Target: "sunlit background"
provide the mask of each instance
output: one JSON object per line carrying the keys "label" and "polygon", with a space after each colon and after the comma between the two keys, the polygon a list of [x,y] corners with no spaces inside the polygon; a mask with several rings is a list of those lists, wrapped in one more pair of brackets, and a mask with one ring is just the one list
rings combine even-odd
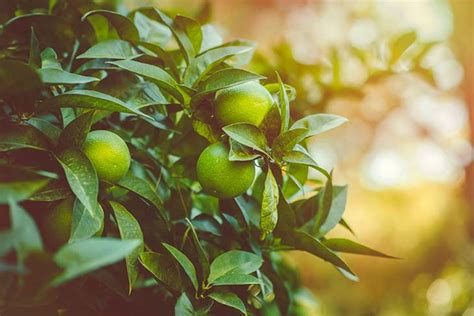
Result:
{"label": "sunlit background", "polygon": [[[259,42],[258,51],[250,68],[274,78],[274,71],[278,70],[283,79],[298,90],[294,115],[300,115],[323,111],[343,115],[350,119],[350,124],[312,140],[309,146],[317,161],[327,168],[335,168],[336,184],[350,184],[348,205],[346,213],[359,241],[404,259],[394,261],[353,256],[345,257],[360,277],[360,283],[349,282],[328,264],[303,253],[293,253],[286,258],[300,269],[303,282],[320,303],[311,305],[312,315],[449,315],[474,316],[473,181],[472,162],[473,150],[470,140],[472,113],[468,104],[473,105],[474,1],[358,0],[346,1],[258,0],[231,0],[198,1],[194,0],[142,1],[128,0],[123,3],[124,9],[145,5],[156,5],[163,9],[194,16],[204,22],[211,21],[226,39],[244,38]],[[399,37],[413,30],[418,38],[394,65],[387,66],[393,56],[390,50]],[[347,236],[348,232],[340,228],[333,235]]]}

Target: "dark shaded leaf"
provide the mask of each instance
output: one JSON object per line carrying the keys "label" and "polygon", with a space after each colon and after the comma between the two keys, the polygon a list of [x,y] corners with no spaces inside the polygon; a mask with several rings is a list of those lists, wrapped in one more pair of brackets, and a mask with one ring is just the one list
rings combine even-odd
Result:
{"label": "dark shaded leaf", "polygon": [[58,286],[79,276],[117,262],[123,259],[137,248],[142,243],[138,240],[121,240],[113,238],[93,238],[66,245],[59,249],[54,255],[54,260],[58,266],[64,269],[64,272],[54,279],[52,283],[53,286]]}
{"label": "dark shaded leaf", "polygon": [[48,145],[48,139],[40,132],[35,128],[29,125],[14,125],[0,131],[0,152],[8,151],[13,150],[25,148],[40,150],[47,150],[49,146]]}
{"label": "dark shaded leaf", "polygon": [[90,16],[99,15],[105,17],[113,26],[116,30],[121,39],[134,42],[139,40],[139,34],[137,29],[131,20],[126,17],[119,14],[115,12],[104,10],[95,10],[86,13],[82,18],[82,21],[86,19]]}
{"label": "dark shaded leaf", "polygon": [[170,257],[162,254],[151,252],[142,252],[139,257],[141,263],[155,278],[161,282],[167,287],[176,291],[181,291],[183,286],[178,267],[175,261]]}
{"label": "dark shaded leaf", "polygon": [[233,308],[239,310],[242,314],[247,315],[246,309],[244,304],[242,301],[235,293],[231,292],[213,292],[208,295],[211,299],[212,299],[219,303]]}
{"label": "dark shaded leaf", "polygon": [[264,239],[266,235],[270,234],[275,228],[277,224],[278,220],[278,211],[277,207],[279,200],[279,192],[278,185],[272,172],[270,168],[269,168],[266,176],[262,200],[260,222],[259,226],[262,233],[262,239]]}
{"label": "dark shaded leaf", "polygon": [[31,171],[26,170],[13,167],[0,166],[0,204],[6,204],[10,202],[19,202],[27,199],[39,190],[47,185],[50,180],[49,178],[45,177]]}
{"label": "dark shaded leaf", "polygon": [[92,121],[95,111],[89,111],[79,116],[67,125],[60,135],[58,147],[62,148],[73,147],[80,148],[85,140],[88,133],[89,133],[92,123]]}
{"label": "dark shaded leaf", "polygon": [[69,240],[70,243],[75,242],[82,240],[87,239],[93,236],[103,227],[104,223],[104,213],[102,208],[98,203],[96,208],[93,213],[89,212],[80,201],[76,199],[74,204],[71,227],[71,234]]}
{"label": "dark shaded leaf", "polygon": [[340,238],[333,238],[331,239],[327,239],[323,241],[323,244],[332,250],[337,252],[341,252],[355,254],[363,255],[380,257],[394,259],[399,259],[396,257],[390,256],[375,250],[351,240]]}
{"label": "dark shaded leaf", "polygon": [[126,256],[126,260],[127,272],[129,283],[129,294],[131,293],[134,286],[138,278],[138,259],[139,255],[143,252],[144,248],[143,234],[139,224],[137,220],[133,216],[124,206],[116,202],[110,201],[110,205],[111,205],[115,215],[119,229],[122,240],[139,240],[141,244],[137,247],[130,253]]}

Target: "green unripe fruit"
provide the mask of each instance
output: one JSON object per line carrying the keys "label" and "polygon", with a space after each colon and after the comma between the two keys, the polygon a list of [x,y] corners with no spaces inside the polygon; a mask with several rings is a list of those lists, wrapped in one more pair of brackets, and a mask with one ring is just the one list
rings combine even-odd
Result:
{"label": "green unripe fruit", "polygon": [[[42,236],[47,246],[52,249],[55,249],[67,243],[70,237],[75,197],[69,197],[60,202],[46,213],[42,220]],[[103,232],[104,227],[102,222],[101,228],[94,236],[100,236]]]}
{"label": "green unripe fruit", "polygon": [[219,91],[216,95],[215,102],[215,118],[220,126],[224,126],[236,123],[248,123],[257,126],[261,125],[265,117],[272,107],[273,99],[268,90],[256,81],[251,81]]}
{"label": "green unripe fruit", "polygon": [[106,130],[97,130],[89,133],[82,147],[83,151],[95,167],[99,179],[107,182],[114,183],[120,180],[127,172],[130,166],[131,158],[129,150],[124,140],[114,133]]}
{"label": "green unripe fruit", "polygon": [[197,173],[197,177],[204,190],[210,194],[219,198],[232,198],[242,194],[252,185],[255,175],[255,170],[254,163],[250,161],[232,161],[228,160],[229,148],[221,142],[217,142],[207,147],[201,154],[198,159],[196,169]]}

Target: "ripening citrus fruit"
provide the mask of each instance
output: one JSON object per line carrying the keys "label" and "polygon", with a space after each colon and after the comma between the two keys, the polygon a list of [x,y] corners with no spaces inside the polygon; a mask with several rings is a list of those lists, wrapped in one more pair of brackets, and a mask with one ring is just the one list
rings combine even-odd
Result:
{"label": "ripening citrus fruit", "polygon": [[249,123],[259,127],[272,106],[273,102],[271,94],[261,85],[257,81],[252,81],[219,91],[216,95],[215,102],[215,116],[219,125],[224,126],[235,123]]}
{"label": "ripening citrus fruit", "polygon": [[[69,197],[60,202],[46,213],[42,220],[42,235],[46,244],[52,249],[55,249],[67,243],[70,237],[75,197]],[[104,227],[103,222],[101,227],[95,235],[98,236],[102,235]]]}
{"label": "ripening citrus fruit", "polygon": [[113,183],[114,183],[121,179],[127,172],[130,166],[131,159],[129,150],[124,140],[116,134],[106,130],[97,130],[89,133],[82,147],[82,150],[92,163],[96,169],[99,179]]}
{"label": "ripening citrus fruit", "polygon": [[230,198],[235,197],[243,193],[252,185],[255,175],[255,170],[253,162],[245,161],[232,161],[228,160],[229,148],[221,142],[217,142],[207,147],[198,158],[196,170],[198,179],[205,191],[219,198]]}

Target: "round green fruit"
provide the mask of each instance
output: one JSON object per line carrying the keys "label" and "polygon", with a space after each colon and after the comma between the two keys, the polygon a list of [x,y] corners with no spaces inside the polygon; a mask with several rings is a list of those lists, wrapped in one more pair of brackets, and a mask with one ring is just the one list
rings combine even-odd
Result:
{"label": "round green fruit", "polygon": [[256,81],[251,81],[219,91],[216,95],[215,102],[215,118],[220,126],[224,126],[236,123],[248,123],[257,126],[261,125],[265,117],[270,110],[273,104],[273,99],[268,90]]}
{"label": "round green fruit", "polygon": [[99,179],[107,182],[114,183],[120,180],[127,172],[130,166],[131,159],[129,150],[124,140],[116,134],[106,130],[97,130],[89,133],[82,147],[83,151],[95,167]]}
{"label": "round green fruit", "polygon": [[254,163],[250,161],[228,161],[229,147],[221,142],[217,142],[207,147],[199,156],[196,167],[197,177],[204,190],[210,194],[219,198],[232,198],[242,194],[252,185],[255,175],[255,170]]}
{"label": "round green fruit", "polygon": [[[46,213],[42,220],[42,236],[47,246],[52,249],[55,249],[67,243],[70,237],[75,197],[69,197],[60,202]],[[104,227],[103,222],[101,227],[95,236],[99,236],[102,235]]]}

